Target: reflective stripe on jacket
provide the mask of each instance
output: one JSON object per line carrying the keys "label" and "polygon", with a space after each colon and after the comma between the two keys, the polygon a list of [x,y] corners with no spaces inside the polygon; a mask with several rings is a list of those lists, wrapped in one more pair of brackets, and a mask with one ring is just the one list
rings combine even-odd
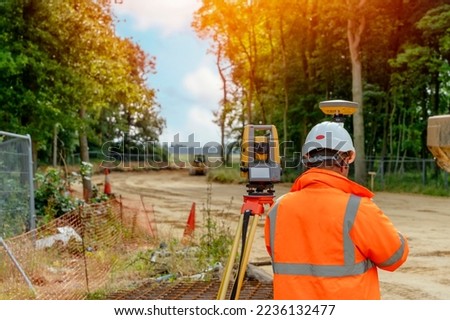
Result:
{"label": "reflective stripe on jacket", "polygon": [[369,190],[334,172],[317,168],[306,171],[295,183],[291,191],[276,202],[270,210],[266,220],[265,234],[267,249],[272,258],[274,277],[274,299],[380,299],[377,267],[391,271],[397,269],[406,259],[408,252],[408,245],[403,236],[398,233],[390,221],[371,200],[372,194]]}

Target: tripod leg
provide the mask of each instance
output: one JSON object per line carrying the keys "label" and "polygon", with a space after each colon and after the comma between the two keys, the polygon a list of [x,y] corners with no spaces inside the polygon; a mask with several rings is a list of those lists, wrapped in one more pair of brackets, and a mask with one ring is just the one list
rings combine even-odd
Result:
{"label": "tripod leg", "polygon": [[242,286],[243,281],[245,273],[248,263],[252,246],[256,231],[258,223],[260,216],[258,215],[254,215],[253,218],[249,233],[248,238],[245,244],[245,247],[243,253],[243,257],[241,267],[244,270],[240,270],[239,275],[236,292],[235,299],[238,300]]}
{"label": "tripod leg", "polygon": [[216,301],[217,300],[224,300],[230,281],[230,279],[237,253],[239,242],[243,227],[244,215],[241,214],[238,226],[233,243],[229,259],[225,268]]}

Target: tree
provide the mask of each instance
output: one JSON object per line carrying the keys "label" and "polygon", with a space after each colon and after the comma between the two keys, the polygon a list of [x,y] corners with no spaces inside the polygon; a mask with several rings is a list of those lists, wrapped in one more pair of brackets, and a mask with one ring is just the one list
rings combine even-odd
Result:
{"label": "tree", "polygon": [[[415,29],[415,25],[429,9],[436,8],[445,1],[439,0],[419,0],[406,4],[401,0],[380,1],[350,0],[345,1],[305,0],[301,1],[279,0],[205,0],[195,16],[194,28],[201,38],[212,40],[212,52],[216,54],[220,51],[220,70],[225,92],[224,99],[227,103],[227,108],[222,104],[217,116],[223,132],[226,118],[244,119],[229,130],[236,129],[251,118],[253,122],[264,121],[283,128],[283,139],[298,142],[297,151],[302,143],[307,132],[314,124],[326,118],[318,108],[318,101],[332,99],[353,99],[360,106],[349,127],[353,130],[357,157],[355,167],[355,180],[366,185],[367,155],[384,157],[395,156],[399,159],[408,156],[420,156],[421,134],[425,125],[424,120],[427,114],[448,108],[448,39],[446,8],[437,9]],[[411,60],[402,55],[413,44],[419,44],[423,49],[410,51]]]}
{"label": "tree", "polygon": [[356,4],[351,0],[347,0],[347,4],[349,11],[353,13],[348,19],[348,26],[347,31],[352,67],[352,89],[353,101],[357,102],[359,106],[358,110],[353,115],[353,129],[354,143],[356,151],[355,170],[355,181],[365,186],[367,182],[367,174],[365,154],[364,122],[363,101],[363,91],[362,68],[360,53],[360,46],[362,35],[364,31],[366,23],[365,17],[363,9],[366,4],[366,0],[357,0]]}
{"label": "tree", "polygon": [[450,26],[448,18],[450,14],[450,5],[444,5],[430,10],[416,23],[417,29],[421,32],[421,36],[416,43],[410,43],[404,46],[403,50],[390,62],[395,71],[392,77],[392,87],[398,91],[397,98],[409,102],[404,108],[409,110],[402,111],[413,115],[411,122],[416,125],[404,125],[399,128],[402,132],[404,151],[425,157],[429,154],[426,144],[426,120],[429,116],[449,112],[448,99],[450,66],[449,62],[450,42],[447,34]]}
{"label": "tree", "polygon": [[[75,149],[74,135],[67,132],[76,133],[82,162],[89,162],[89,144],[94,145],[104,143],[94,134],[106,127],[102,121],[119,122],[121,130],[133,133],[135,141],[157,140],[165,121],[159,117],[155,95],[155,91],[147,86],[146,77],[154,71],[154,59],[143,52],[139,46],[126,39],[121,39],[115,35],[113,19],[108,1],[81,0],[77,1],[61,0],[40,1],[36,0],[5,0],[0,7],[0,72],[0,103],[2,107],[0,114],[0,122],[5,129],[20,133],[29,133],[33,140],[34,158],[36,162],[38,151],[46,151],[49,156],[54,136],[54,126],[58,124],[65,148]],[[86,189],[90,190],[90,181],[84,181]],[[122,132],[113,130],[113,134]]]}

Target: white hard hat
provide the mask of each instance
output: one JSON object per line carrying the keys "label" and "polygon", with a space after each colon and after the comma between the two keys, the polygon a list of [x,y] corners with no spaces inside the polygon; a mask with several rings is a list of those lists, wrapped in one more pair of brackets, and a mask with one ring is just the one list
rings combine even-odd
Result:
{"label": "white hard hat", "polygon": [[329,149],[342,152],[346,152],[350,151],[355,153],[355,151],[352,140],[349,134],[345,128],[341,124],[334,122],[326,121],[318,124],[314,126],[308,134],[306,138],[305,142],[302,148],[302,155],[305,156],[310,152],[317,149]]}

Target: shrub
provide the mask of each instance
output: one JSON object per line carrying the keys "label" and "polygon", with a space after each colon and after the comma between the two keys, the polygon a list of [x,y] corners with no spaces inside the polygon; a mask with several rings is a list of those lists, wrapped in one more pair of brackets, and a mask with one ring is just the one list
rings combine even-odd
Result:
{"label": "shrub", "polygon": [[35,176],[36,187],[35,194],[35,198],[36,216],[46,221],[49,221],[75,209],[80,205],[84,203],[83,201],[72,196],[69,189],[70,184],[75,182],[78,177],[73,175],[67,179],[63,178],[63,175],[60,169],[50,167],[43,173],[36,173]]}

